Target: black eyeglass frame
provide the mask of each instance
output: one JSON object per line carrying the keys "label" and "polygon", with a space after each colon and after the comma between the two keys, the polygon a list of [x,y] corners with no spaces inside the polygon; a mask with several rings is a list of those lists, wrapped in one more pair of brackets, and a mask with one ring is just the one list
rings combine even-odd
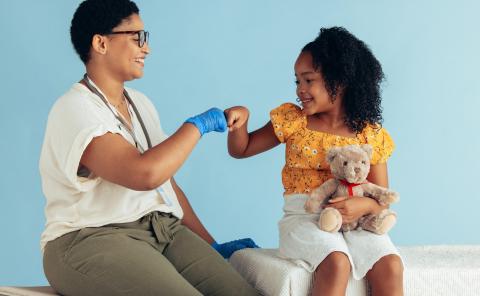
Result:
{"label": "black eyeglass frame", "polygon": [[107,34],[107,35],[124,34],[137,34],[138,40],[138,45],[141,49],[145,44],[146,43],[148,43],[149,36],[149,32],[144,30],[138,30],[136,31],[114,31]]}

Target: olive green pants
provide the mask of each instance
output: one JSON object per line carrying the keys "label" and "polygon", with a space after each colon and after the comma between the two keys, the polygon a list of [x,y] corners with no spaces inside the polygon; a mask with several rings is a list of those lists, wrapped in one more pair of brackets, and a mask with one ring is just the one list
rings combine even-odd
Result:
{"label": "olive green pants", "polygon": [[45,248],[44,257],[44,269],[47,279],[54,289],[63,295],[95,296],[124,295],[146,296],[151,295],[185,296],[194,295],[260,295],[256,290],[249,286],[245,280],[231,267],[229,263],[204,241],[180,223],[178,219],[170,214],[153,212],[136,221],[129,223],[107,225],[103,227],[85,228],[62,236],[48,243]]}

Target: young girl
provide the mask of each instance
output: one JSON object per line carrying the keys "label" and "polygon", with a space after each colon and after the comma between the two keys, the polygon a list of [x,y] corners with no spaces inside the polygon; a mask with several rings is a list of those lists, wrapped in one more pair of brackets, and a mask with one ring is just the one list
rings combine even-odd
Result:
{"label": "young girl", "polygon": [[[233,107],[225,111],[229,128],[228,147],[230,155],[236,158],[249,157],[268,150],[282,143],[286,143],[286,162],[282,172],[282,180],[284,187],[284,217],[279,221],[280,241],[280,255],[315,273],[312,295],[345,295],[350,272],[355,279],[367,277],[374,295],[403,295],[403,266],[398,252],[387,235],[379,235],[361,230],[331,233],[321,231],[316,224],[318,214],[305,213],[304,205],[310,191],[332,177],[325,159],[326,152],[330,147],[354,144],[371,144],[374,151],[371,161],[371,168],[368,181],[388,188],[387,161],[395,145],[386,130],[381,127],[380,84],[384,76],[380,64],[365,44],[342,27],[321,28],[319,36],[303,48],[295,63],[296,91],[300,105],[285,103],[271,111],[270,120],[265,126],[251,133],[247,133],[248,110],[244,107]],[[357,196],[334,198],[328,206],[337,208],[342,215],[343,221],[347,223],[369,213],[378,213],[384,208],[371,198]]]}

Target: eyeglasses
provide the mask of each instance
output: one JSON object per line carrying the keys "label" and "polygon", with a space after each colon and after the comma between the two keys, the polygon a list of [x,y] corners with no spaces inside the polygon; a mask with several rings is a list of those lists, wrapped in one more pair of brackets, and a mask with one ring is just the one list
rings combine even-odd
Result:
{"label": "eyeglasses", "polygon": [[140,30],[138,31],[120,31],[112,32],[106,35],[119,34],[137,34],[138,41],[138,45],[141,49],[145,44],[146,43],[148,43],[149,36],[149,32],[148,31]]}

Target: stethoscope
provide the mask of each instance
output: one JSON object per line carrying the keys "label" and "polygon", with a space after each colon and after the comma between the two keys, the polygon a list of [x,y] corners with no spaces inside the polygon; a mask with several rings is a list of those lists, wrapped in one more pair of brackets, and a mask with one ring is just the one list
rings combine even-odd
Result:
{"label": "stethoscope", "polygon": [[[95,87],[93,83],[90,79],[87,74],[84,74],[82,81],[92,93],[96,94],[101,99],[124,128],[132,137],[138,150],[143,154],[146,150],[141,145],[137,138],[133,129],[119,113],[113,110],[110,104],[100,91]],[[151,141],[147,130],[138,110],[135,105],[133,101],[126,90],[124,88],[123,94],[128,102],[132,107],[139,122],[141,126],[148,145],[148,149],[152,148]]]}
{"label": "stethoscope", "polygon": [[[141,145],[137,138],[133,129],[120,114],[114,111],[111,106],[107,100],[102,94],[94,85],[86,73],[84,76],[82,80],[89,90],[101,98],[101,99],[109,109],[115,117],[125,129],[132,137],[138,150],[142,153],[146,151]],[[132,107],[141,126],[147,142],[148,149],[152,148],[151,141],[147,130],[138,110],[135,105],[133,101],[126,90],[124,88],[123,94],[129,103]],[[165,193],[164,195],[160,194],[161,197],[168,206],[173,206],[170,199]],[[157,190],[157,192],[165,192],[161,185]]]}

